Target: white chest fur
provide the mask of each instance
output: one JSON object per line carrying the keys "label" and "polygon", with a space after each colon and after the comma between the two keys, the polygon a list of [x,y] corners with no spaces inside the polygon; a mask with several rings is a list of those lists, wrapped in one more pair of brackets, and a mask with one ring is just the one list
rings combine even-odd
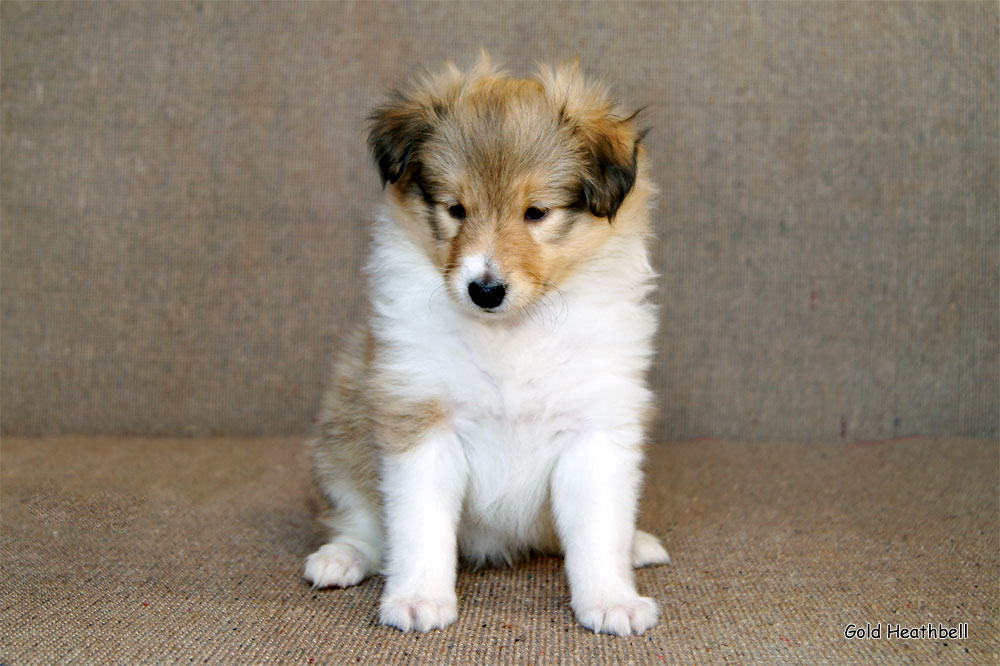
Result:
{"label": "white chest fur", "polygon": [[388,352],[385,368],[396,380],[390,390],[402,400],[440,402],[462,447],[468,470],[459,540],[464,552],[475,559],[508,559],[526,548],[549,548],[555,540],[545,507],[552,468],[570,444],[585,433],[636,427],[651,398],[643,379],[649,363],[656,315],[645,299],[652,276],[641,241],[616,250],[616,255],[574,276],[519,319],[492,321],[460,311],[443,288],[440,274],[415,249],[385,226],[377,236],[369,271],[372,281],[375,335]]}

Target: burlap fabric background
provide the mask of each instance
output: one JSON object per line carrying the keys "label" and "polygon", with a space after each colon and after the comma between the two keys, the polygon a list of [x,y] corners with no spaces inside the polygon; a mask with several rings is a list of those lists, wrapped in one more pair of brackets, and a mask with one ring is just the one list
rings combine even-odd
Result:
{"label": "burlap fabric background", "polygon": [[853,440],[917,432],[996,437],[998,432],[998,12],[996,3],[385,3],[1,3],[2,22],[2,381],[2,429],[7,433],[269,434],[305,432],[317,407],[329,355],[360,314],[364,226],[380,192],[363,143],[364,116],[388,88],[450,58],[468,65],[482,44],[517,73],[579,54],[585,70],[607,75],[624,98],[644,111],[659,188],[660,353],[654,381],[663,401],[656,439],[675,440],[707,435],[760,439]]}

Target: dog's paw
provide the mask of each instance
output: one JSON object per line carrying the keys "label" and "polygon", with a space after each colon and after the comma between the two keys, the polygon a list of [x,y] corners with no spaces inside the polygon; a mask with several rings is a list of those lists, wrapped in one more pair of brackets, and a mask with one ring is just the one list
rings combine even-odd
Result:
{"label": "dog's paw", "polygon": [[669,555],[660,542],[656,537],[649,533],[637,530],[634,537],[632,552],[632,567],[638,568],[663,564],[669,564],[671,561]]}
{"label": "dog's paw", "polygon": [[624,636],[641,634],[657,624],[659,611],[654,600],[647,597],[634,596],[601,603],[589,604],[574,604],[573,608],[581,625],[598,633],[606,633]]}
{"label": "dog's paw", "polygon": [[307,558],[303,575],[317,588],[332,587],[349,587],[360,583],[366,576],[368,572],[368,563],[364,555],[356,547],[343,543],[328,543]]}
{"label": "dog's paw", "polygon": [[412,596],[383,597],[380,607],[380,623],[397,628],[405,632],[412,631],[427,632],[447,626],[457,619],[457,602],[455,597],[440,599],[431,599]]}

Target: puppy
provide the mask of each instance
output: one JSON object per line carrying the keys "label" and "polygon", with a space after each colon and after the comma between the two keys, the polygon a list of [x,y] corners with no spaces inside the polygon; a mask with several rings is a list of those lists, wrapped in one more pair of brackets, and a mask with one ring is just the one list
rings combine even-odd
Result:
{"label": "puppy", "polygon": [[317,587],[353,586],[381,569],[386,579],[379,614],[383,624],[424,632],[451,624],[457,616],[455,585],[458,554],[472,563],[509,563],[530,552],[563,554],[576,618],[592,631],[624,635],[644,633],[658,621],[658,605],[635,591],[632,568],[670,561],[657,539],[635,529],[644,423],[651,413],[652,395],[645,383],[657,316],[648,299],[654,276],[647,255],[651,185],[635,117],[611,99],[603,87],[584,78],[575,63],[519,80],[494,69],[486,53],[468,73],[451,66],[373,111],[368,142],[385,187],[385,202],[375,218],[367,274],[370,297],[369,321],[340,355],[311,446],[317,482],[335,509],[328,521],[333,538],[307,559],[304,576]]}

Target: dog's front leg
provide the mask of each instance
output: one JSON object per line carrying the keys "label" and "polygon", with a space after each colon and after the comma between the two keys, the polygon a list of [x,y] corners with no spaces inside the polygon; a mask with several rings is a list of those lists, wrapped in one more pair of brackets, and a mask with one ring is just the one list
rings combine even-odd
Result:
{"label": "dog's front leg", "polygon": [[416,445],[403,452],[390,453],[385,456],[382,480],[387,543],[386,582],[380,608],[380,622],[406,631],[415,630],[424,632],[450,625],[457,617],[455,586],[457,559],[456,533],[468,472],[467,465],[458,437],[449,430],[436,430],[426,434]]}
{"label": "dog's front leg", "polygon": [[656,624],[659,612],[654,601],[636,593],[632,572],[631,555],[634,535],[641,463],[640,432],[636,429],[585,433],[560,455],[552,476],[552,495],[554,515],[565,553],[565,566],[572,596],[572,607],[580,623],[594,631],[621,635],[640,634]]}

